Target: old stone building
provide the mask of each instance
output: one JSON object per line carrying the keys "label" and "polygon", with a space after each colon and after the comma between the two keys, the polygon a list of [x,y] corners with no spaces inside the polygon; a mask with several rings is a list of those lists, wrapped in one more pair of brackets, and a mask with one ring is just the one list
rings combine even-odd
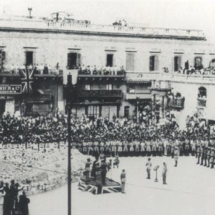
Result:
{"label": "old stone building", "polygon": [[[191,30],[133,27],[128,24],[116,23],[112,25],[97,25],[85,20],[76,20],[67,13],[54,13],[48,18],[24,17],[8,16],[0,17],[0,41],[1,63],[1,86],[15,84],[21,85],[30,84],[29,90],[16,93],[12,96],[6,92],[1,91],[0,104],[1,112],[6,111],[13,112],[22,108],[22,103],[31,112],[40,112],[40,110],[52,111],[56,108],[63,112],[65,111],[65,99],[63,95],[63,77],[78,69],[77,82],[78,91],[76,102],[73,107],[73,112],[79,116],[85,114],[92,116],[103,116],[111,118],[115,115],[121,117],[128,117],[138,111],[138,106],[143,106],[153,101],[160,100],[161,106],[160,115],[165,116],[165,107],[168,92],[180,93],[185,98],[184,109],[175,107],[177,112],[183,112],[184,117],[197,109],[199,98],[195,98],[204,87],[207,92],[207,98],[212,97],[215,86],[212,78],[204,78],[182,74],[176,75],[179,71],[193,67],[197,70],[208,67],[214,63],[215,47],[208,43],[203,32],[199,30]],[[207,119],[215,106],[213,99],[207,103],[208,112]],[[25,76],[19,70],[29,71],[28,80],[24,83]]]}

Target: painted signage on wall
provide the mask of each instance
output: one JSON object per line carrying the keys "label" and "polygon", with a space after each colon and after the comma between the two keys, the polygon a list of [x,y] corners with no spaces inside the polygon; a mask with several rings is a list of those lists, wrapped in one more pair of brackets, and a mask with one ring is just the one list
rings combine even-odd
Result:
{"label": "painted signage on wall", "polygon": [[0,95],[5,94],[3,95],[8,94],[21,94],[22,90],[22,85],[0,85]]}

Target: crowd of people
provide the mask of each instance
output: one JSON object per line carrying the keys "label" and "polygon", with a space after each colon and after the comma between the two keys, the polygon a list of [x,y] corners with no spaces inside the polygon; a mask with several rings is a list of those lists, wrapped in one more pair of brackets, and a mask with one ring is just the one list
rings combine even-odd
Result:
{"label": "crowd of people", "polygon": [[184,70],[181,66],[177,72],[180,74],[193,75],[215,75],[215,69],[214,67],[210,67],[204,68],[202,67],[204,66],[196,68],[195,66],[189,66],[189,68],[184,68]]}
{"label": "crowd of people", "polygon": [[[161,124],[157,118],[159,116],[156,111],[146,107],[140,113],[138,123],[135,119],[119,118],[113,117],[113,119],[104,118],[100,117],[91,119],[84,115],[80,118],[72,117],[71,127],[72,126],[71,138],[73,146],[79,149],[84,154],[91,154],[94,152],[100,152],[100,151],[111,154],[115,153],[120,156],[155,155],[169,155],[172,147],[178,146],[180,149],[180,154],[187,154],[187,150],[193,154],[196,150],[198,144],[202,142],[207,142],[207,145],[214,145],[213,140],[209,138],[213,132],[210,126],[206,125],[204,121],[200,121],[198,116],[195,115],[187,119],[187,130],[180,130],[173,113],[166,113],[165,123]],[[55,147],[59,148],[60,143],[66,143],[68,135],[67,126],[67,117],[61,113],[54,116],[50,114],[45,117],[39,117],[35,118],[31,117],[17,117],[6,114],[1,118],[0,125],[0,143],[2,143],[4,148],[6,144],[16,144],[23,143],[26,149],[30,145],[38,149],[43,146],[44,143],[55,143]]]}
{"label": "crowd of people", "polygon": [[0,119],[0,143],[40,143],[53,142],[57,142],[65,140],[66,136],[66,132],[67,122],[65,116],[61,114],[58,114],[57,117],[53,117],[51,114],[44,117],[39,117],[35,118],[31,117],[16,116],[8,114],[4,114]]}
{"label": "crowd of people", "polygon": [[13,65],[7,65],[7,67],[2,71],[8,71],[12,73],[13,74],[20,74],[22,71],[27,69],[35,71],[34,72],[34,74],[62,74],[63,72],[58,62],[55,66],[53,66],[46,64],[35,64],[33,65],[31,64],[26,67],[26,65],[25,64],[21,65],[17,65],[11,64]]}

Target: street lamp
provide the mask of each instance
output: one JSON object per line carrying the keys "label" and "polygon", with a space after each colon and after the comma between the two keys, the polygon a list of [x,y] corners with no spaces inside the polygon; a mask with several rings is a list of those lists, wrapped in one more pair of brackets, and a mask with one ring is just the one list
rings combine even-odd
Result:
{"label": "street lamp", "polygon": [[72,171],[71,166],[71,113],[72,105],[75,101],[76,93],[76,84],[72,84],[72,75],[70,74],[68,75],[67,76],[67,90],[66,94],[67,112],[68,132],[68,215],[71,215],[71,204],[72,206],[71,199],[71,182],[72,180],[71,175]]}

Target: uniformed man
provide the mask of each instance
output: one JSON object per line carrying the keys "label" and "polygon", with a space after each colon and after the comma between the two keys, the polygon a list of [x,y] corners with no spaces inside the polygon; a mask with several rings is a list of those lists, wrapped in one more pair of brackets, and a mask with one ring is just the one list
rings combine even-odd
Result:
{"label": "uniformed man", "polygon": [[91,168],[90,167],[92,163],[91,164],[91,159],[89,158],[88,157],[87,162],[85,165],[85,169],[86,183],[89,183],[90,181],[90,174]]}
{"label": "uniformed man", "polygon": [[130,145],[130,156],[133,156],[134,154],[134,144],[132,142],[128,145]]}
{"label": "uniformed man", "polygon": [[148,158],[148,160],[146,164],[147,180],[148,179],[150,179],[151,173],[150,175],[151,171],[152,163],[151,162],[151,158]]}
{"label": "uniformed man", "polygon": [[118,169],[119,165],[120,162],[118,157],[117,156],[114,160],[113,164],[113,168],[115,168],[115,165]]}
{"label": "uniformed man", "polygon": [[207,166],[207,157],[208,147],[203,147],[206,149],[202,152],[204,153],[203,158],[203,162],[204,164],[202,165]]}
{"label": "uniformed man", "polygon": [[188,156],[189,156],[190,147],[189,140],[187,138],[185,141],[185,155]]}
{"label": "uniformed man", "polygon": [[165,162],[163,162],[163,168],[162,172],[163,184],[167,184],[166,181],[167,170],[167,166]]}
{"label": "uniformed man", "polygon": [[87,155],[88,150],[87,143],[85,142],[83,142],[83,154]]}
{"label": "uniformed man", "polygon": [[200,153],[201,160],[201,164],[199,165],[203,165],[204,156],[205,152],[204,153],[205,149],[205,146],[203,144],[201,148],[203,150],[200,151],[201,155]]}
{"label": "uniformed man", "polygon": [[125,169],[123,169],[121,175],[120,174],[121,184],[121,192],[124,193],[125,193],[125,188],[126,178],[126,174]]}
{"label": "uniformed man", "polygon": [[122,150],[123,146],[122,148],[122,144],[123,143],[119,142],[118,149],[118,155],[119,157],[122,156],[122,152],[123,148]]}
{"label": "uniformed man", "polygon": [[127,141],[124,142],[123,153],[126,158],[128,155],[128,146]]}
{"label": "uniformed man", "polygon": [[175,167],[177,167],[178,161],[179,152],[178,147],[175,147],[174,154],[175,163]]}
{"label": "uniformed man", "polygon": [[156,156],[156,148],[157,150],[156,144],[156,140],[153,140],[152,143],[152,152],[153,156]]}
{"label": "uniformed man", "polygon": [[202,148],[203,147],[199,146],[197,148],[197,160],[198,158],[197,164],[200,164],[200,161],[202,153]]}
{"label": "uniformed man", "polygon": [[163,154],[163,144],[161,140],[158,145],[158,150],[159,156],[162,156]]}
{"label": "uniformed man", "polygon": [[116,153],[117,147],[115,143],[115,142],[112,141],[111,143],[112,149],[112,157],[115,157],[117,152]]}
{"label": "uniformed man", "polygon": [[151,154],[151,146],[149,140],[148,142],[147,140],[146,145],[147,156],[150,156]]}
{"label": "uniformed man", "polygon": [[167,156],[170,156],[171,152],[170,140],[169,138],[167,142],[166,140],[166,150]]}
{"label": "uniformed man", "polygon": [[109,161],[107,165],[108,171],[112,168],[112,159],[109,159]]}
{"label": "uniformed man", "polygon": [[101,162],[101,173],[102,181],[102,185],[106,185],[106,176],[108,168],[107,169],[107,164],[104,158]]}
{"label": "uniformed man", "polygon": [[214,166],[215,156],[214,149],[212,149],[211,152],[210,159],[211,167],[213,170]]}
{"label": "uniformed man", "polygon": [[99,158],[97,161],[96,159],[95,166],[95,179],[96,185],[98,188],[98,194],[101,194],[102,187],[102,183],[101,170],[101,164]]}
{"label": "uniformed man", "polygon": [[140,150],[141,156],[145,156],[145,143],[141,142],[140,145]]}
{"label": "uniformed man", "polygon": [[210,166],[210,160],[211,156],[210,158],[211,154],[211,150],[208,146],[207,155],[207,164],[206,164],[209,169]]}

